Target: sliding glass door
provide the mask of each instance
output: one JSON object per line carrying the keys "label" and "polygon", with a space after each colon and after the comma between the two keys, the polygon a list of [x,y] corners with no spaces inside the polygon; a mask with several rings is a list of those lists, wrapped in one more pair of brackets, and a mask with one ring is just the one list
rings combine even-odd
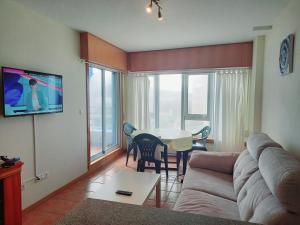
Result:
{"label": "sliding glass door", "polygon": [[93,161],[101,157],[117,147],[119,143],[119,96],[119,87],[118,72],[116,72],[109,70],[92,66],[89,66],[89,118],[90,148],[90,161]]}
{"label": "sliding glass door", "polygon": [[104,145],[104,149],[106,152],[110,150],[114,147],[118,145],[118,109],[119,107],[117,95],[118,91],[118,78],[117,73],[105,70],[104,73],[104,77],[105,83],[104,87],[105,91],[104,97],[105,95],[104,106],[104,113],[103,115],[105,123],[103,123],[105,126],[105,135],[103,139]]}

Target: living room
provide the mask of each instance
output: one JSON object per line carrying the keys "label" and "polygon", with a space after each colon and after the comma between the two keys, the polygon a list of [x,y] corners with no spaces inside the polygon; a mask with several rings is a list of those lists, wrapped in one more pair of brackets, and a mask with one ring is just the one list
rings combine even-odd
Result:
{"label": "living room", "polygon": [[[149,224],[155,222],[161,224],[216,224],[300,224],[299,187],[300,131],[300,107],[299,48],[300,4],[299,0],[232,0],[220,1],[198,0],[181,1],[177,0],[70,1],[0,0],[0,52],[1,80],[0,155],[20,159],[7,168],[0,168],[0,224],[8,225],[93,224]],[[141,160],[143,151],[129,145],[147,133],[160,140],[162,148],[158,161]],[[132,214],[118,220],[113,213],[126,212],[128,206]],[[198,142],[199,131],[207,127],[207,138]],[[259,189],[249,190],[249,186],[256,187],[253,182],[259,171]],[[128,137],[124,132],[125,121],[133,128]],[[116,194],[117,189],[132,192],[130,197]],[[14,179],[9,179],[7,171],[16,171]],[[250,199],[245,198],[246,193],[251,197],[253,191],[261,194]],[[87,224],[81,221],[82,217],[93,217]],[[91,199],[101,203],[98,212],[95,203]],[[41,93],[42,89],[49,95],[46,99]],[[245,174],[245,178],[237,179],[237,174]],[[129,204],[115,206],[114,201]],[[89,212],[81,207],[96,209]],[[276,187],[280,188],[282,195],[278,195]],[[267,196],[272,196],[272,200],[265,202]],[[28,95],[31,103],[26,105]],[[2,167],[7,159],[3,157]],[[101,218],[103,212],[107,218]],[[200,175],[204,170],[209,172]]]}

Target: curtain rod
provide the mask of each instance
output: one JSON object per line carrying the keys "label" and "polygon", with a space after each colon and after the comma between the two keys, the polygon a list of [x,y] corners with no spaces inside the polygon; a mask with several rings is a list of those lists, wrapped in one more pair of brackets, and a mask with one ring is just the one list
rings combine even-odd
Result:
{"label": "curtain rod", "polygon": [[165,74],[170,74],[175,73],[173,74],[182,73],[209,73],[222,70],[228,70],[245,69],[252,69],[252,67],[229,67],[225,68],[214,68],[200,69],[196,69],[178,70],[167,70],[149,71],[133,71],[135,72],[128,71],[128,74],[138,73],[143,74],[158,74],[156,73]]}

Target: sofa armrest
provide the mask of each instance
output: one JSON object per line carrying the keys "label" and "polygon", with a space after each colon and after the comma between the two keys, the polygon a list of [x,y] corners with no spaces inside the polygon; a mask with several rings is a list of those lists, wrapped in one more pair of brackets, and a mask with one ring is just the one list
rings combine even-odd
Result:
{"label": "sofa armrest", "polygon": [[235,152],[212,152],[198,151],[194,151],[191,156],[189,163],[190,167],[206,169],[224,173],[230,174],[234,173],[233,172],[234,165],[239,155],[239,153]]}

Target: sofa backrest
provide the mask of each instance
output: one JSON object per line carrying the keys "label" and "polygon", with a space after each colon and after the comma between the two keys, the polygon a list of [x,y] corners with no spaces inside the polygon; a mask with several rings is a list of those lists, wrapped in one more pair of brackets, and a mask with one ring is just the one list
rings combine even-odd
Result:
{"label": "sofa backrest", "polygon": [[248,137],[247,144],[247,148],[249,151],[254,160],[258,161],[259,158],[263,150],[268,147],[276,147],[281,148],[281,145],[272,140],[267,134],[263,133],[254,133]]}
{"label": "sofa backrest", "polygon": [[300,162],[287,152],[279,148],[266,148],[261,155],[259,162],[259,169],[268,187],[272,193],[289,212],[294,213],[300,215]]}
{"label": "sofa backrest", "polygon": [[239,209],[241,219],[257,223],[282,225],[295,224],[300,215],[300,162],[294,158],[277,143],[265,134],[261,133],[257,133],[250,136],[247,142],[247,149],[241,153],[235,164],[233,173],[234,181],[234,189],[237,196],[237,202]]}
{"label": "sofa backrest", "polygon": [[248,150],[246,150],[242,152],[238,158],[234,166],[233,174],[234,186],[234,190],[236,195],[238,196],[238,194],[241,190],[252,174],[258,170],[258,166],[257,162],[253,159]]}

